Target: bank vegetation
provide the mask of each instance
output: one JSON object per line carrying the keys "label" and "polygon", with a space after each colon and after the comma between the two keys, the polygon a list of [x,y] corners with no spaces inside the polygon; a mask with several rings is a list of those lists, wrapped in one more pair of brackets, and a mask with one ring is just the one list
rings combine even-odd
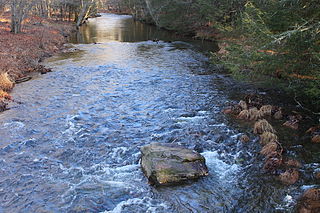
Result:
{"label": "bank vegetation", "polygon": [[314,113],[319,115],[320,105],[320,5],[318,0],[277,0],[273,1],[257,0],[194,0],[190,1],[180,0],[104,0],[109,8],[118,11],[127,11],[132,14],[135,19],[156,25],[161,28],[177,31],[199,39],[218,40],[221,51],[212,54],[213,63],[224,65],[225,69],[232,73],[235,77],[255,83],[268,84],[283,90],[291,94],[298,104],[313,111]]}
{"label": "bank vegetation", "polygon": [[38,71],[42,73],[49,71],[38,63],[44,58],[50,56],[60,50],[70,34],[75,28],[80,26],[91,16],[95,16],[99,3],[94,0],[0,0],[0,111],[5,110],[9,102],[12,101],[12,97],[8,94],[12,89],[16,83],[30,79],[28,76],[31,72]]}

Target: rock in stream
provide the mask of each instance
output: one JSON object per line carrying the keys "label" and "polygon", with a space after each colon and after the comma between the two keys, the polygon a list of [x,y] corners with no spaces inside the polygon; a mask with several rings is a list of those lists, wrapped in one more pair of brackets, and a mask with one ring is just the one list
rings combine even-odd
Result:
{"label": "rock in stream", "polygon": [[180,183],[189,180],[197,179],[203,176],[208,175],[208,170],[205,164],[205,158],[194,150],[187,149],[183,147],[175,145],[164,144],[158,143],[152,143],[141,148],[142,155],[141,159],[141,163],[142,169],[151,184],[156,186],[163,185],[170,185]]}

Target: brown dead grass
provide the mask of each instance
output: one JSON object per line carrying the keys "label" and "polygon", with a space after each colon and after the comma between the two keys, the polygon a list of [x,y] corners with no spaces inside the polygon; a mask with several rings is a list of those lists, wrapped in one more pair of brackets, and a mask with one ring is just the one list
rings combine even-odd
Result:
{"label": "brown dead grass", "polygon": [[8,93],[2,90],[0,90],[0,100],[11,100],[12,98]]}
{"label": "brown dead grass", "polygon": [[43,58],[50,56],[58,52],[66,41],[66,37],[70,34],[73,28],[72,23],[66,22],[59,22],[52,20],[35,17],[30,17],[25,21],[23,23],[23,28],[21,33],[17,34],[12,34],[10,31],[10,13],[5,13],[0,15],[0,112],[5,110],[7,105],[6,101],[11,100],[11,96],[7,94],[14,86],[15,80],[22,78],[28,75],[29,72],[39,71],[38,64]]}
{"label": "brown dead grass", "polygon": [[276,132],[273,128],[268,122],[267,120],[263,119],[258,121],[254,124],[254,133],[257,134],[261,134],[265,132],[269,132],[274,133]]}
{"label": "brown dead grass", "polygon": [[277,143],[276,142],[272,142],[267,144],[262,148],[262,150],[260,152],[261,154],[266,156],[277,151],[278,149],[279,148]]}
{"label": "brown dead grass", "polygon": [[0,73],[0,90],[7,91],[7,92],[11,90],[12,90],[12,89],[14,86],[14,84],[10,79],[8,75],[8,73],[4,72],[6,73]]}
{"label": "brown dead grass", "polygon": [[262,117],[267,116],[271,116],[272,114],[272,108],[274,108],[270,105],[263,105],[260,109],[261,118]]}
{"label": "brown dead grass", "polygon": [[263,145],[265,145],[269,143],[278,141],[278,139],[277,135],[273,134],[275,133],[267,132],[263,132],[260,136],[260,143]]}
{"label": "brown dead grass", "polygon": [[0,73],[8,73],[12,80],[23,77],[30,72],[34,71],[34,67],[38,65],[39,61],[45,57],[47,57],[59,51],[66,40],[65,36],[69,34],[72,29],[71,23],[65,22],[57,22],[52,20],[44,19],[37,17],[31,17],[26,21],[24,23],[22,33],[16,34],[10,33],[10,24],[9,20],[10,14],[6,14],[1,17],[2,22],[0,22]]}
{"label": "brown dead grass", "polygon": [[247,110],[248,108],[248,106],[246,102],[242,100],[241,100],[238,105],[240,106],[242,110]]}
{"label": "brown dead grass", "polygon": [[287,185],[291,185],[296,183],[299,179],[299,172],[298,170],[293,168],[290,168],[285,171],[285,172],[280,174],[279,177],[281,182]]}

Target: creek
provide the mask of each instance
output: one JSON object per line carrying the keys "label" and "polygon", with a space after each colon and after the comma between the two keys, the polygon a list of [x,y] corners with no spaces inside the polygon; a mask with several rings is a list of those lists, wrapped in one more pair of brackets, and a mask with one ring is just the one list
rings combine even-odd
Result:
{"label": "creek", "polygon": [[[244,127],[221,113],[232,95],[227,86],[234,82],[223,74],[213,74],[206,52],[216,50],[216,43],[190,40],[160,29],[134,21],[130,16],[106,14],[91,20],[70,40],[76,51],[60,54],[47,60],[44,65],[53,68],[52,72],[25,83],[17,85],[13,92],[16,102],[9,111],[0,114],[0,212],[135,212],[160,212],[291,212],[303,186],[284,186],[272,176],[266,175],[261,171],[262,161],[258,153],[260,145],[255,141],[245,144],[238,139],[243,132],[248,132],[252,140],[257,140],[249,131],[249,127]],[[210,175],[195,182],[178,186],[155,188],[149,185],[139,166],[140,147],[152,142],[175,143],[199,151],[205,156]]]}

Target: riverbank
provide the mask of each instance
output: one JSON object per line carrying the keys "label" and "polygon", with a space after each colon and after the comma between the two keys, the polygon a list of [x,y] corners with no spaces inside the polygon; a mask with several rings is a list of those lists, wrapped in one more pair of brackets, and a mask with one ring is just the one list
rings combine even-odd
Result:
{"label": "riverbank", "polygon": [[63,49],[63,45],[74,28],[72,22],[58,21],[33,16],[26,19],[23,25],[22,33],[14,34],[10,32],[10,14],[6,14],[0,17],[0,95],[0,111],[6,110],[7,102],[12,101],[12,97],[8,94],[13,88],[15,84],[20,79],[29,79],[27,77],[33,72],[38,72],[45,73],[49,71],[44,67],[39,64],[43,59],[51,56],[59,52]]}

